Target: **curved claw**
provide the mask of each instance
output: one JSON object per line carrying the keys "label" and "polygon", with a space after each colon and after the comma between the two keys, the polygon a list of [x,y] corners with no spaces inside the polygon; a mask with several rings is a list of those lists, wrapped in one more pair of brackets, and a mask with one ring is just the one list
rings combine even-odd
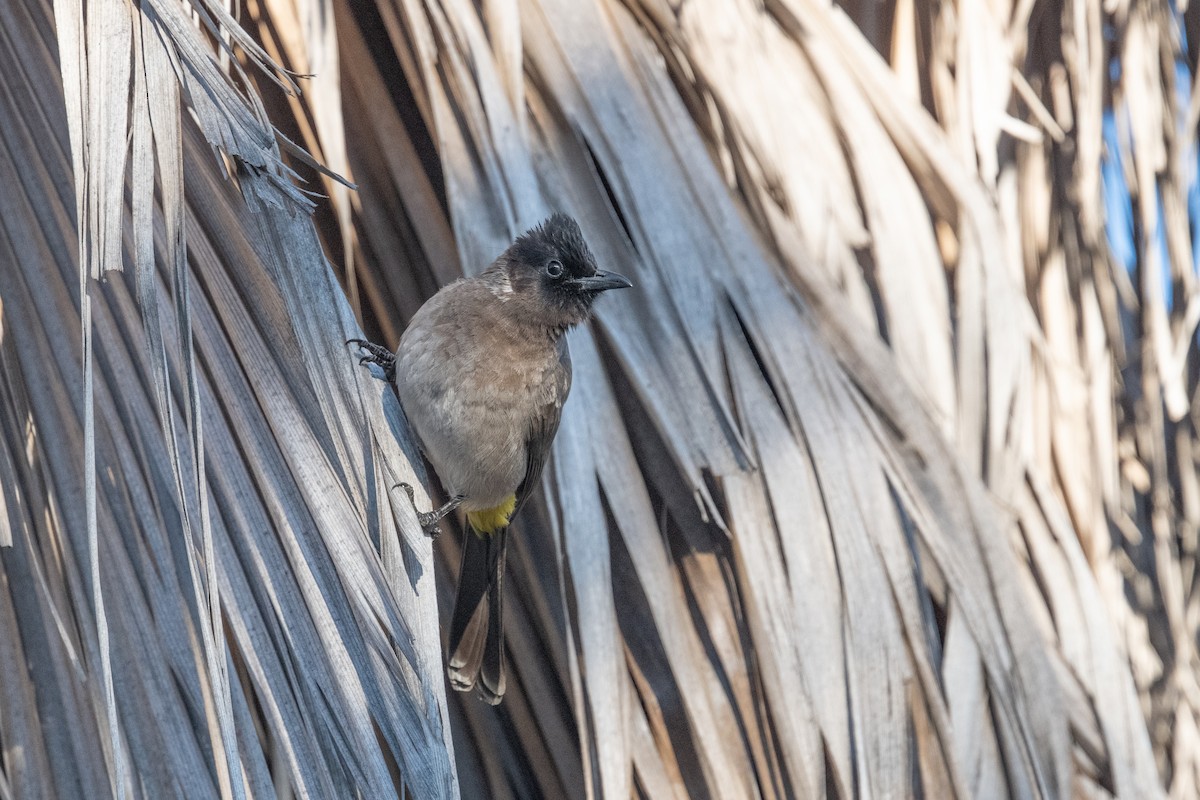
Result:
{"label": "curved claw", "polygon": [[392,489],[400,488],[405,491],[417,517],[419,524],[426,536],[431,538],[435,538],[439,535],[440,531],[438,524],[441,518],[436,512],[421,512],[416,509],[414,488],[410,484],[402,482],[394,485]]}
{"label": "curved claw", "polygon": [[394,382],[395,372],[395,355],[385,347],[362,339],[349,339],[346,344],[352,344],[359,348],[367,353],[359,357],[358,364],[362,366],[371,363],[378,364],[383,371],[385,379],[389,382]]}
{"label": "curved claw", "polygon": [[393,486],[392,488],[402,488],[408,496],[410,503],[415,506],[415,494],[414,489],[410,484],[402,482]]}
{"label": "curved claw", "polygon": [[440,521],[459,507],[465,498],[461,495],[457,495],[449,500],[445,505],[430,512],[424,512],[416,511],[414,490],[412,486],[406,483],[398,483],[391,488],[404,488],[417,515],[418,521],[425,534],[431,538],[436,538],[440,532],[439,525]]}

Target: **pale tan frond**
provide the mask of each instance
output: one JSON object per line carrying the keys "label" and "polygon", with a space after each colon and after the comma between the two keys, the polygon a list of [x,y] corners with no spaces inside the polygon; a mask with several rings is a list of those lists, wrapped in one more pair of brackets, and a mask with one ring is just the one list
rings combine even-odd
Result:
{"label": "pale tan frond", "polygon": [[[741,797],[1194,797],[1200,782],[1197,367],[1195,82],[1200,9],[1161,2],[846,2],[714,0],[252,0],[237,13],[211,0],[57,0],[54,10],[31,0],[0,10],[0,98],[0,195],[0,510],[11,546],[1,553],[0,739],[5,745],[0,794],[187,796]],[[430,552],[396,483],[415,480],[420,460],[390,389],[358,368],[341,344],[362,326],[390,346],[436,287],[482,269],[517,234],[555,209],[575,214],[600,262],[631,276],[637,289],[600,302],[596,323],[571,335],[576,378],[543,487],[511,536],[507,696],[498,708],[446,691],[433,592],[449,600],[459,545],[449,534]],[[128,259],[135,273],[92,282]]]}
{"label": "pale tan frond", "polygon": [[[5,485],[8,526],[25,534],[13,547],[11,590],[22,595],[11,640],[32,656],[7,676],[9,696],[24,698],[15,719],[41,720],[41,729],[27,728],[31,757],[8,765],[13,785],[35,785],[50,796],[224,796],[388,794],[403,786],[423,796],[455,796],[429,545],[404,498],[393,506],[390,488],[413,477],[409,439],[391,391],[357,367],[342,342],[357,332],[349,306],[331,274],[307,212],[311,205],[292,181],[254,91],[237,91],[181,5],[108,2],[58,8],[60,52],[73,50],[88,69],[69,67],[63,82],[87,107],[64,115],[55,71],[10,73],[7,92],[37,92],[3,119],[4,178],[24,190],[9,197],[4,284],[5,334],[7,444],[13,480]],[[16,36],[4,40],[15,63],[53,65],[46,7],[21,7]],[[120,266],[127,256],[136,273],[97,284],[86,278]],[[243,33],[232,36],[266,69],[270,61]],[[225,25],[218,7],[196,7],[202,21]],[[72,162],[81,199],[71,214]]]}

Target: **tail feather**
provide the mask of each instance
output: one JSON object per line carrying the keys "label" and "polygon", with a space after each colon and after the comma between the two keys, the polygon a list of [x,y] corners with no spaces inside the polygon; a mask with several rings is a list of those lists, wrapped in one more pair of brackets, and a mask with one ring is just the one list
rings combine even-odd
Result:
{"label": "tail feather", "polygon": [[481,535],[470,529],[465,536],[456,596],[450,624],[448,673],[453,689],[467,691],[477,687],[481,697],[492,705],[500,702],[505,690],[502,619],[502,594],[507,528]]}
{"label": "tail feather", "polygon": [[496,560],[494,567],[494,578],[488,590],[489,612],[486,637],[482,657],[479,692],[487,702],[494,705],[499,703],[505,693],[506,681],[504,665],[503,608],[503,583],[506,555],[506,541],[507,529],[503,529],[492,536],[499,538],[497,544],[493,549]]}

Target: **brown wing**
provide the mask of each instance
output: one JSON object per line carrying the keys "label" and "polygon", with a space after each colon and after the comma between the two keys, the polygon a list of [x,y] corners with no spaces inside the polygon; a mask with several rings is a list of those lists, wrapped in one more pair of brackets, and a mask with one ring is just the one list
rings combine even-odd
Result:
{"label": "brown wing", "polygon": [[525,475],[518,488],[515,508],[512,516],[515,517],[537,485],[561,420],[562,407],[567,398],[572,383],[572,364],[566,337],[562,336],[558,345],[559,360],[554,390],[546,403],[535,417],[526,444],[527,462]]}

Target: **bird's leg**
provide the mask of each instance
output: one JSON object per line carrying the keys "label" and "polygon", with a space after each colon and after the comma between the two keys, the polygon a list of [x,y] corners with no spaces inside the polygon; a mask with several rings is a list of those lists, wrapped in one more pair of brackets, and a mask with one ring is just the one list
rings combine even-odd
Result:
{"label": "bird's leg", "polygon": [[[439,522],[459,507],[465,498],[461,495],[457,495],[440,507],[430,512],[417,512],[418,521],[424,533],[431,537],[436,537],[439,533],[438,528]],[[400,483],[399,487],[404,489],[415,509],[415,497],[413,487],[406,483]]]}
{"label": "bird's leg", "polygon": [[350,339],[345,343],[355,345],[368,353],[359,359],[359,364],[376,363],[382,368],[386,380],[390,383],[394,383],[395,373],[395,355],[385,347],[362,339]]}

